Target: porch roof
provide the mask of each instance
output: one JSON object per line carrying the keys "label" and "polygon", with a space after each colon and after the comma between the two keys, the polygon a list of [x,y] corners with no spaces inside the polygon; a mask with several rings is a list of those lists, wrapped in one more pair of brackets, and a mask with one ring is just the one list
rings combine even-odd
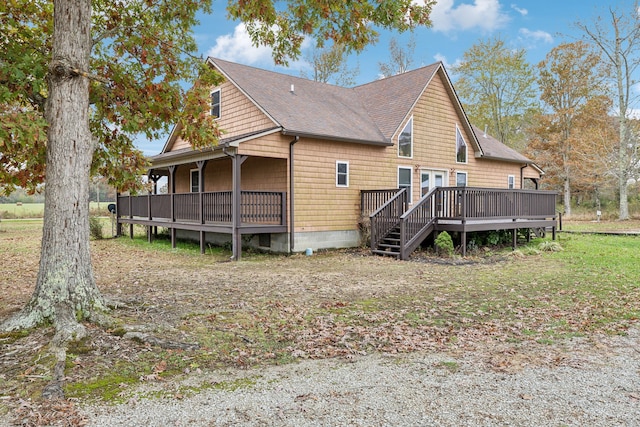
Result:
{"label": "porch roof", "polygon": [[492,136],[487,134],[482,130],[476,126],[472,125],[473,130],[479,143],[482,148],[484,158],[491,159],[495,159],[504,161],[508,161],[526,164],[533,164],[533,161],[520,153],[504,144]]}

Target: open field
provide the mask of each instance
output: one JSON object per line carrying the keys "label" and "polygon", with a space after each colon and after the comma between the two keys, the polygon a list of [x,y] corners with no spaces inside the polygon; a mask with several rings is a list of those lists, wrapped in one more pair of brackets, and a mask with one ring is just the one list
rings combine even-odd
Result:
{"label": "open field", "polygon": [[[44,213],[44,203],[0,203],[0,220],[6,219],[25,218],[42,218]],[[108,215],[107,206],[110,202],[90,202],[90,208],[93,215]]]}
{"label": "open field", "polygon": [[[536,253],[537,240],[517,252],[479,249],[476,257],[450,259],[434,258],[426,251],[405,262],[369,256],[366,250],[320,252],[312,256],[284,256],[244,253],[242,263],[228,262],[229,252],[213,248],[201,256],[196,245],[182,245],[174,251],[165,240],[150,245],[143,239],[120,238],[92,241],[95,278],[105,296],[122,304],[111,313],[123,326],[109,331],[88,325],[91,338],[69,349],[65,391],[69,397],[123,402],[137,385],[187,376],[195,372],[285,364],[307,359],[350,357],[374,353],[392,354],[425,351],[465,352],[470,351],[522,352],[517,363],[552,363],[552,354],[569,338],[605,334],[623,334],[640,318],[640,237],[558,234],[563,251]],[[33,289],[37,272],[41,221],[1,221],[0,226],[0,320],[24,306]],[[29,334],[0,334],[0,406],[20,398],[36,397],[51,375],[51,357],[45,349],[52,329],[44,328]],[[169,341],[199,344],[194,350],[164,349],[121,338],[131,327]],[[506,370],[512,360],[488,356]],[[196,393],[197,387],[180,393]]]}

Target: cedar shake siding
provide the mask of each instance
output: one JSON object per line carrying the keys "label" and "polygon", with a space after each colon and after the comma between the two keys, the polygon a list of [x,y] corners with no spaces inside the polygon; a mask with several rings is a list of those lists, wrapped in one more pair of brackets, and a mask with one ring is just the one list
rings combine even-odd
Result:
{"label": "cedar shake siding", "polygon": [[[268,214],[277,221],[265,225],[249,223],[255,217],[261,218],[262,213],[226,224],[212,222],[206,207],[200,206],[186,224],[176,217],[155,221],[152,212],[143,213],[152,201],[123,199],[121,208],[126,214],[118,217],[119,223],[167,224],[173,229],[200,231],[201,249],[207,233],[228,233],[233,236],[234,258],[239,258],[239,236],[244,234],[269,235],[270,239],[260,238],[260,244],[279,251],[304,251],[308,246],[314,249],[354,246],[360,243],[359,225],[362,220],[361,191],[398,189],[399,168],[410,169],[412,189],[410,207],[422,203],[421,179],[423,173],[436,173],[444,178],[443,186],[456,187],[456,173],[465,172],[467,186],[488,189],[508,189],[510,177],[515,190],[522,188],[523,181],[532,182],[527,188],[536,187],[543,172],[530,160],[469,123],[443,65],[439,63],[353,88],[343,88],[211,58],[207,62],[223,75],[225,81],[211,91],[220,91],[218,124],[224,132],[217,147],[195,150],[180,135],[180,127],[175,128],[160,154],[151,158],[150,177],[168,176],[175,195],[171,200],[189,200],[204,203],[205,195],[190,198],[192,169],[203,168],[203,193],[225,192],[225,200],[243,200],[232,212],[240,212],[265,194],[272,208],[276,200],[282,200],[282,208]],[[411,119],[412,123],[412,154],[408,157],[399,157],[399,137]],[[457,162],[457,131],[466,143],[466,162]],[[337,162],[349,171],[337,181]],[[167,209],[165,197],[163,215],[176,215],[177,207]],[[261,210],[260,206],[251,205],[252,213]]]}

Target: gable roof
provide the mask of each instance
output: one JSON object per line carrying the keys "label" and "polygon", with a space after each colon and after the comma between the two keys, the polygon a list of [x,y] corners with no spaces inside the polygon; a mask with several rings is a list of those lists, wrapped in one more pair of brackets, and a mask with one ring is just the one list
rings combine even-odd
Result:
{"label": "gable roof", "polygon": [[352,89],[317,82],[302,78],[260,69],[209,57],[208,61],[217,68],[220,72],[278,125],[282,127],[285,134],[324,138],[385,145],[391,145],[391,140],[384,137],[358,96],[354,96]]}
{"label": "gable roof", "polygon": [[391,140],[426,88],[441,65],[439,62],[428,66],[424,67],[401,74],[381,79],[353,88],[358,97],[363,100],[369,113],[385,137]]}
{"label": "gable roof", "polygon": [[[351,88],[342,87],[235,63],[210,57],[206,60],[274,122],[274,129],[281,128],[282,134],[387,146],[393,145],[393,139],[435,76],[440,76],[451,101],[469,135],[477,157],[529,164],[534,164],[531,160],[470,124],[448,75],[441,62]],[[169,146],[169,140],[160,155],[153,158],[164,157]],[[224,138],[219,142],[228,144],[237,138]],[[175,138],[177,133],[175,128],[168,140]]]}

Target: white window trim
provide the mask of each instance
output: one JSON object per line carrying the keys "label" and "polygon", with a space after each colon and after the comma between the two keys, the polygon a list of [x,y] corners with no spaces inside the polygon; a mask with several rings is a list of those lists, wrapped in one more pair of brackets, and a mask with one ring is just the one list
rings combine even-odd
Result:
{"label": "white window trim", "polygon": [[[196,193],[194,192],[193,191],[193,172],[197,172],[198,174],[198,179],[199,181],[199,169],[195,168],[197,169],[190,169],[189,175],[190,177],[190,183],[189,192],[192,193]],[[201,184],[198,182],[198,192],[200,192],[199,184]]]}
{"label": "white window trim", "polygon": [[515,183],[515,175],[508,175],[508,189],[514,189],[516,188]]}
{"label": "white window trim", "polygon": [[410,190],[408,196],[408,203],[411,204],[412,202],[412,195],[414,186],[413,179],[413,168],[410,166],[398,166],[397,177],[397,184],[399,189],[400,187],[400,170],[403,169],[408,169],[410,172]]}
{"label": "white window trim", "polygon": [[[405,123],[400,132],[397,139],[398,141],[398,149],[397,154],[399,158],[408,159],[409,159],[413,158],[414,136],[413,116],[412,115],[406,123]],[[409,156],[404,156],[400,155],[400,137],[402,134],[402,132],[410,122],[411,126],[411,140],[410,151],[411,151]]]}
{"label": "white window trim", "polygon": [[216,116],[215,119],[219,119],[222,115],[222,105],[221,88],[216,88],[218,89],[211,90],[209,97],[210,107],[209,112],[211,116],[212,105],[211,104],[211,98],[214,93],[217,92],[219,93],[219,98],[218,109],[219,113],[217,118]]}
{"label": "white window trim", "polygon": [[464,175],[465,177],[465,186],[468,186],[468,173],[465,171],[456,171],[456,186],[458,186],[458,174]]}
{"label": "white window trim", "polygon": [[[455,155],[456,163],[459,164],[466,164],[468,163],[469,153],[469,146],[466,141],[458,125],[456,123],[456,131],[455,146],[456,150],[455,151]],[[458,134],[459,134],[465,146],[465,161],[463,162],[459,162],[457,158],[458,150],[457,139],[458,141]]]}
{"label": "white window trim", "polygon": [[[336,187],[345,188],[349,187],[349,171],[349,162],[347,161],[337,160],[336,163]],[[339,184],[338,176],[339,178],[338,165],[340,164],[346,164],[346,184],[347,185]]]}

